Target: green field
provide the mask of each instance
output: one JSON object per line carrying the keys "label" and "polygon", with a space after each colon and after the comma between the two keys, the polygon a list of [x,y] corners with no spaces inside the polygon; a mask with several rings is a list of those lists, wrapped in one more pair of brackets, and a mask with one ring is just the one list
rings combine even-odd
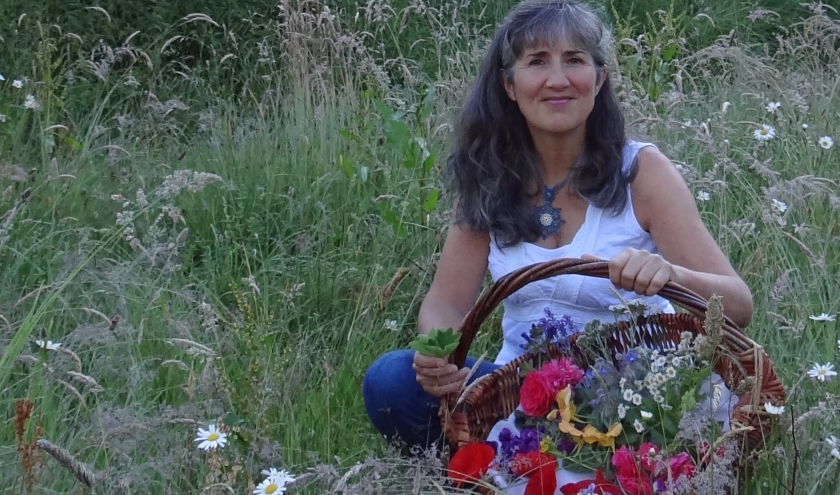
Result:
{"label": "green field", "polygon": [[[368,424],[360,394],[361,378],[373,359],[387,350],[405,347],[414,335],[417,310],[433,275],[452,206],[438,175],[459,106],[494,27],[511,3],[486,0],[339,1],[209,2],[206,8],[155,4],[140,12],[106,1],[96,8],[71,1],[28,5],[4,0],[0,8],[0,378],[0,493],[251,493],[267,467],[290,470],[301,478],[287,493],[444,493],[436,459],[401,459]],[[787,411],[766,450],[747,461],[752,469],[741,494],[839,494],[840,459],[831,456],[827,436],[840,436],[840,380],[816,381],[806,375],[816,363],[840,366],[840,325],[833,316],[840,312],[840,148],[840,98],[840,15],[831,5],[808,7],[792,1],[693,2],[608,2],[601,10],[614,26],[617,52],[611,67],[633,136],[654,141],[679,168],[695,195],[704,221],[754,293],[756,312],[747,334],[767,349],[788,391]],[[89,469],[92,488],[33,444],[39,437],[59,446]],[[232,430],[228,446],[209,453],[196,448],[196,431],[216,422]],[[499,347],[498,314],[475,342],[475,353]],[[761,141],[753,134],[766,124],[775,136]],[[40,349],[35,339],[61,343],[58,350]]]}

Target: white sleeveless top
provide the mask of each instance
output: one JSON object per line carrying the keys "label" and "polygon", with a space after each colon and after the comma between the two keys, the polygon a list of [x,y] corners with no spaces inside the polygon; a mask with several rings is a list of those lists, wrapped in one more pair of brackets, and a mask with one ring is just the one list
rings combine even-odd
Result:
{"label": "white sleeveless top", "polygon": [[[622,303],[612,290],[616,290],[609,280],[578,275],[564,275],[531,283],[504,299],[502,327],[504,336],[503,346],[494,363],[503,365],[525,352],[520,346],[524,341],[521,335],[530,331],[532,325],[544,316],[544,309],[549,308],[557,319],[567,314],[579,328],[595,318],[603,322],[614,322],[616,317],[608,307]],[[527,265],[559,258],[578,258],[585,254],[591,254],[607,260],[629,247],[654,253],[659,253],[650,235],[639,224],[634,212],[628,185],[628,199],[626,208],[616,215],[592,205],[588,206],[583,224],[570,243],[555,249],[545,248],[526,242],[500,249],[491,233],[488,267],[494,282],[510,272]],[[644,297],[631,292],[618,290],[625,301],[643,299],[654,312],[673,313],[674,309],[668,301],[658,296]],[[640,149],[654,144],[628,141],[623,150],[623,173],[628,173]]]}

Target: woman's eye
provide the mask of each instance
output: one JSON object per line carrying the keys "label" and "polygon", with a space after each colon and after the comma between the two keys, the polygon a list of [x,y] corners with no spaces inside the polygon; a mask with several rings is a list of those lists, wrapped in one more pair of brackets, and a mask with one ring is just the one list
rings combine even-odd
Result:
{"label": "woman's eye", "polygon": [[569,65],[570,64],[576,65],[578,64],[582,64],[583,62],[582,58],[574,57],[568,60]]}
{"label": "woman's eye", "polygon": [[531,66],[539,66],[544,64],[544,61],[541,59],[532,59],[529,63],[528,65]]}

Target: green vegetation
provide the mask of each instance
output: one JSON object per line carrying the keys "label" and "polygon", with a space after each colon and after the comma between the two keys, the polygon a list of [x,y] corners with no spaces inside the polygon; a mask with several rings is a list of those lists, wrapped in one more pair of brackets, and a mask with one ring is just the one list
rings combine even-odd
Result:
{"label": "green vegetation", "polygon": [[[273,466],[307,476],[289,493],[411,493],[440,493],[433,460],[400,460],[369,426],[361,403],[360,378],[377,355],[412,341],[417,310],[433,273],[451,211],[438,176],[458,106],[495,24],[512,2],[467,1],[413,2],[232,2],[212,0],[199,7],[157,2],[132,10],[110,1],[95,7],[73,1],[32,4],[5,0],[0,12],[0,215],[0,468],[3,493],[90,493],[78,478],[31,445],[39,437],[62,447],[97,473],[94,493],[245,493],[261,480],[260,470]],[[808,317],[840,312],[838,149],[820,138],[838,138],[838,13],[780,0],[763,2],[764,14],[751,2],[667,1],[607,3],[602,10],[615,21],[618,56],[612,70],[634,134],[651,139],[674,161],[697,196],[703,219],[753,291],[757,313],[747,333],[768,350],[789,391],[784,428],[754,462],[744,493],[835,493],[840,468],[824,438],[839,434],[838,380],[821,382],[806,376],[813,363],[838,365],[839,323]],[[228,447],[207,453],[196,448],[196,430],[218,420],[232,431]],[[498,348],[497,314],[473,345],[476,354]],[[772,139],[756,139],[762,124],[774,127]],[[62,343],[57,350],[41,349],[34,339]]]}

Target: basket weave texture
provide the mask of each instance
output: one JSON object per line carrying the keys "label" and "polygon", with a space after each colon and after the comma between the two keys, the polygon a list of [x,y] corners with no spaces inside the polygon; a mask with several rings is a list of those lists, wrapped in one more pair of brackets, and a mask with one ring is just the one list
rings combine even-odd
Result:
{"label": "basket weave texture", "polygon": [[[779,406],[785,402],[785,391],[766,352],[725,316],[722,328],[722,341],[716,353],[715,370],[723,379],[729,389],[735,391],[739,398],[731,417],[731,427],[747,451],[760,448],[773,420],[762,406],[768,402]],[[465,395],[442,397],[439,416],[447,439],[455,450],[469,443],[485,440],[494,424],[509,417],[519,404],[519,366],[534,357],[526,353],[477,381]],[[637,331],[623,322],[613,325],[614,330],[607,343],[614,355],[643,342],[649,347],[662,350],[675,348],[680,341],[680,334],[687,331],[697,335],[705,335],[704,325],[707,301],[692,291],[670,282],[657,294],[685,309],[689,313],[652,315],[640,318],[636,323]],[[609,278],[607,262],[564,258],[523,267],[501,278],[481,296],[461,325],[462,336],[458,347],[450,356],[449,361],[463,368],[470,347],[482,323],[505,298],[530,282],[560,275],[582,275],[603,278]],[[573,343],[570,352],[579,365],[589,367],[583,355]]]}

